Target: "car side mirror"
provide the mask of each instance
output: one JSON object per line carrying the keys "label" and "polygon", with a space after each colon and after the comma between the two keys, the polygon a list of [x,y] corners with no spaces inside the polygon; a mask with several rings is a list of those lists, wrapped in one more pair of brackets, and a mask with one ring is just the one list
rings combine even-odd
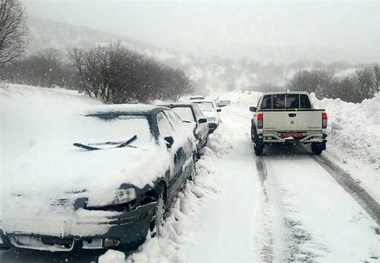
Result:
{"label": "car side mirror", "polygon": [[200,118],[198,121],[198,123],[202,124],[203,123],[207,123],[207,119],[205,118]]}
{"label": "car side mirror", "polygon": [[171,136],[166,136],[168,137],[164,137],[164,139],[166,142],[166,144],[167,148],[172,148],[172,146],[174,143],[174,138]]}
{"label": "car side mirror", "polygon": [[251,107],[248,109],[252,112],[256,112],[257,108],[255,107]]}
{"label": "car side mirror", "polygon": [[221,109],[217,109],[217,112],[221,112]]}

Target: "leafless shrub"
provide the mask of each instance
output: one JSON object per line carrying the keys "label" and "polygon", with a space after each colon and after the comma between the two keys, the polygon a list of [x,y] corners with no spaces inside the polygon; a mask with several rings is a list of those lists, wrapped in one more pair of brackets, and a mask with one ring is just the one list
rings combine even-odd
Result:
{"label": "leafless shrub", "polygon": [[16,0],[0,0],[0,69],[6,65],[11,62],[23,57],[25,48],[28,42],[27,37],[29,31],[25,20],[26,18],[25,9],[20,1]]}

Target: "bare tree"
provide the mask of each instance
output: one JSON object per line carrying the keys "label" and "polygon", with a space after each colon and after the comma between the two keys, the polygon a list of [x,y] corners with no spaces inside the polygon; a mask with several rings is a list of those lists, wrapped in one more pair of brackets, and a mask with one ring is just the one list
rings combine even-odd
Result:
{"label": "bare tree", "polygon": [[87,84],[87,83],[84,71],[84,61],[85,51],[81,49],[75,48],[73,48],[68,50],[68,57],[69,59],[78,70],[79,86],[80,84],[79,91],[85,91],[88,96],[92,98],[92,93],[91,89]]}
{"label": "bare tree", "polygon": [[324,98],[325,94],[330,87],[333,77],[333,73],[329,71],[321,70],[315,70],[311,71],[303,70],[296,73],[294,77],[289,81],[288,86],[289,90],[299,91],[301,90],[309,92],[315,92],[318,98]]}
{"label": "bare tree", "polygon": [[368,99],[372,97],[373,97],[374,91],[374,84],[373,73],[371,69],[372,68],[363,68],[365,69],[356,71],[355,76],[360,95],[360,100]]}
{"label": "bare tree", "polygon": [[380,68],[378,64],[375,64],[373,68],[374,78],[374,93],[380,91]]}
{"label": "bare tree", "polygon": [[27,37],[29,31],[25,20],[26,18],[25,9],[22,4],[19,0],[0,0],[0,68],[13,61],[19,58],[23,57],[25,48],[28,42]]}

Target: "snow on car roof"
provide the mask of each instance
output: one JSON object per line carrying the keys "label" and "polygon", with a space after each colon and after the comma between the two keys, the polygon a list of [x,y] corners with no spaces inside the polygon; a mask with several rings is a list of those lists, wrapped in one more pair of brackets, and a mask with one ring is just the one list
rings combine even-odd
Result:
{"label": "snow on car roof", "polygon": [[162,108],[162,107],[157,105],[141,104],[119,104],[117,105],[106,105],[96,106],[90,109],[85,112],[87,114],[96,114],[107,113],[111,112],[137,114],[141,114],[146,115],[157,109]]}
{"label": "snow on car roof", "polygon": [[173,106],[184,107],[188,107],[194,105],[194,103],[192,102],[187,103],[185,102],[176,102],[174,103],[161,104],[158,106],[163,106],[168,107]]}
{"label": "snow on car roof", "polygon": [[262,95],[268,95],[283,94],[304,94],[309,95],[309,93],[305,91],[278,91],[276,92],[263,92]]}

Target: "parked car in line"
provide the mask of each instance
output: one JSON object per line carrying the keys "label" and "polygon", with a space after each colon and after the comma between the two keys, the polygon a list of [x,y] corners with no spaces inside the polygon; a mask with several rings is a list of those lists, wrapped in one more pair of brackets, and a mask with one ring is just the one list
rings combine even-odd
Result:
{"label": "parked car in line", "polygon": [[217,107],[217,106],[214,100],[202,99],[204,100],[192,100],[192,102],[198,104],[204,115],[206,116],[209,128],[209,132],[212,133],[219,125],[221,121],[220,118],[219,112],[221,112],[221,109]]}
{"label": "parked car in line", "polygon": [[231,101],[229,100],[220,100],[217,102],[217,106],[219,107],[223,107],[227,106],[231,104]]}
{"label": "parked car in line", "polygon": [[209,129],[206,117],[205,117],[200,108],[198,104],[194,103],[173,103],[167,104],[162,105],[172,109],[182,120],[190,129],[194,135],[196,141],[197,149],[197,156],[199,159],[199,153],[202,148],[206,145],[208,139],[209,133]]}
{"label": "parked car in line", "polygon": [[132,249],[144,242],[147,235],[157,234],[163,224],[165,210],[186,182],[195,177],[195,149],[193,141],[181,119],[171,110],[166,107],[147,105],[104,105],[74,116],[67,122],[37,143],[20,159],[20,166],[10,178],[6,196],[2,201],[2,212],[0,216],[0,246],[51,251],[71,251],[75,247],[86,249]]}
{"label": "parked car in line", "polygon": [[206,98],[202,95],[186,95],[188,96],[184,96],[179,99],[179,101],[183,101],[183,102],[195,100],[202,100]]}

